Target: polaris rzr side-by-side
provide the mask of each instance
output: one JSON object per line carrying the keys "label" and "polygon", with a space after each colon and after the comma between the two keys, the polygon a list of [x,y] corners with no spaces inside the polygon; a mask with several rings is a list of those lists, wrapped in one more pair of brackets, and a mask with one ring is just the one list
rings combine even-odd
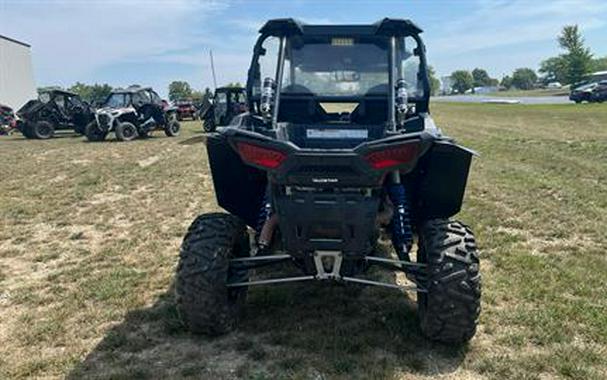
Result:
{"label": "polaris rzr side-by-side", "polygon": [[246,99],[246,88],[229,86],[217,88],[212,100],[205,105],[201,114],[201,118],[203,122],[203,130],[206,132],[213,132],[219,126],[224,126],[229,124],[234,117],[242,113],[246,112],[247,108]]}
{"label": "polaris rzr side-by-side", "polygon": [[181,121],[187,118],[194,120],[198,119],[199,114],[198,110],[196,106],[193,101],[189,100],[179,100],[175,103],[176,107],[176,111],[177,121]]}
{"label": "polaris rzr side-by-side", "polygon": [[[292,282],[320,281],[393,288],[416,293],[421,331],[430,339],[444,342],[463,343],[474,336],[480,311],[481,286],[477,248],[472,230],[462,223],[451,219],[461,209],[472,153],[441,133],[430,116],[428,70],[419,28],[409,20],[385,19],[373,25],[306,25],[290,19],[269,20],[259,33],[247,79],[248,112],[238,116],[230,124],[207,136],[207,150],[218,204],[230,213],[203,214],[194,220],[183,241],[176,276],[176,298],[178,311],[186,326],[195,333],[220,334],[234,328],[249,287]],[[295,275],[252,276],[252,268],[288,262],[299,272]],[[408,283],[383,282],[369,277],[368,269],[375,266],[404,273]],[[382,256],[376,248],[382,235],[390,238],[395,256]]]}
{"label": "polaris rzr side-by-side", "polygon": [[94,117],[94,110],[76,94],[68,91],[60,90],[49,90],[40,93],[38,99],[30,100],[17,111],[17,115],[19,119],[17,123],[17,129],[27,138],[47,139],[52,138],[56,130],[73,130],[79,134],[83,134],[86,126]]}
{"label": "polaris rzr side-by-side", "polygon": [[138,137],[147,137],[153,130],[162,129],[168,137],[178,136],[180,129],[180,125],[176,117],[176,107],[166,108],[157,93],[152,89],[135,86],[122,90],[113,90],[102,106],[95,114],[95,120],[86,126],[86,138],[91,141],[103,141],[110,132],[114,132],[118,141],[130,141]]}

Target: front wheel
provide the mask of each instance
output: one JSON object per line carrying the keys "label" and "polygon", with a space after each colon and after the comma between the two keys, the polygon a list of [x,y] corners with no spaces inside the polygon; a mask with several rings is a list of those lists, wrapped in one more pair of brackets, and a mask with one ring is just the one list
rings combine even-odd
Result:
{"label": "front wheel", "polygon": [[22,135],[28,139],[33,139],[34,137],[32,133],[32,124],[28,122],[23,122],[20,127],[20,132],[21,130]]}
{"label": "front wheel", "polygon": [[33,128],[31,129],[31,133],[35,138],[40,139],[48,139],[52,138],[54,134],[55,128],[53,124],[47,121],[39,121],[33,125]]}
{"label": "front wheel", "polygon": [[98,125],[96,121],[92,121],[85,126],[84,133],[85,135],[88,140],[94,142],[104,141],[107,135],[107,132],[103,131]]}
{"label": "front wheel", "polygon": [[245,225],[239,218],[228,214],[214,213],[199,216],[190,226],[181,246],[180,255],[176,276],[176,302],[179,315],[186,326],[191,332],[212,335],[224,334],[235,328],[242,307],[246,298],[247,287],[227,288],[227,283],[247,281],[247,270],[230,267],[230,258],[249,256],[249,243]]}
{"label": "front wheel", "polygon": [[175,121],[174,119],[169,121],[165,128],[165,134],[170,137],[175,137],[179,135],[180,131],[180,124],[176,119]]}
{"label": "front wheel", "polygon": [[420,228],[419,239],[418,261],[427,265],[427,293],[418,293],[418,310],[421,328],[424,335],[433,340],[448,343],[465,343],[474,336],[480,313],[481,279],[479,268],[479,260],[474,235],[468,227],[457,221],[435,219],[427,222]]}
{"label": "front wheel", "polygon": [[115,131],[116,137],[118,141],[131,141],[138,137],[138,132],[137,128],[133,123],[127,122],[119,122],[116,126]]}

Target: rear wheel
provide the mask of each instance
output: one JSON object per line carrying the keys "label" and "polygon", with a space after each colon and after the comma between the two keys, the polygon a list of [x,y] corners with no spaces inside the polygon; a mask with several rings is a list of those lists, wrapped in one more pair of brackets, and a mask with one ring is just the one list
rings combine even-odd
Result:
{"label": "rear wheel", "polygon": [[104,131],[97,125],[96,121],[93,121],[86,125],[85,130],[85,135],[89,141],[97,142],[98,141],[104,141],[107,135],[107,132]]}
{"label": "rear wheel", "polygon": [[32,133],[32,124],[26,122],[21,125],[21,129],[20,129],[23,136],[29,139],[35,138],[34,137]]}
{"label": "rear wheel", "polygon": [[170,137],[175,137],[179,135],[180,131],[180,123],[176,120],[173,119],[169,121],[165,127],[165,134]]}
{"label": "rear wheel", "polygon": [[461,222],[437,219],[429,221],[423,225],[420,231],[419,254],[419,261],[427,264],[428,274],[427,293],[418,293],[418,309],[421,328],[424,335],[433,340],[448,343],[463,343],[471,339],[475,334],[480,312],[481,278],[479,270],[479,260],[474,236],[471,230]]}
{"label": "rear wheel", "polygon": [[236,217],[228,214],[214,213],[199,216],[190,226],[181,246],[179,262],[176,275],[176,297],[177,309],[182,320],[190,332],[217,335],[225,333],[235,328],[247,291],[247,287],[227,288],[226,283],[247,281],[247,270],[230,268],[229,262],[231,258],[249,256],[249,243],[245,224]]}
{"label": "rear wheel", "polygon": [[127,122],[119,122],[116,126],[115,131],[116,137],[118,141],[131,141],[138,137],[138,131],[136,127],[133,123]]}
{"label": "rear wheel", "polygon": [[39,121],[31,126],[31,133],[35,138],[40,139],[48,139],[52,138],[54,134],[55,128],[53,124],[47,121]]}

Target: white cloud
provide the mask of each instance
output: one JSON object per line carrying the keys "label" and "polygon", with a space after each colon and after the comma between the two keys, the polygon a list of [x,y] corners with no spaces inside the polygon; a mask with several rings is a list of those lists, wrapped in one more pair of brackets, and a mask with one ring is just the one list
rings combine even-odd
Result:
{"label": "white cloud", "polygon": [[571,24],[579,24],[582,29],[590,29],[599,28],[607,24],[605,17],[607,10],[607,2],[595,0],[555,0],[547,2],[521,0],[507,1],[501,1],[479,0],[478,9],[468,17],[445,24],[441,32],[443,36],[433,40],[433,50],[444,52],[465,52],[514,44],[548,40],[555,40],[556,36],[564,25]]}
{"label": "white cloud", "polygon": [[37,73],[44,79],[63,84],[70,84],[77,80],[87,80],[97,69],[123,61],[140,60],[172,50],[185,49],[205,41],[200,26],[208,19],[227,7],[226,2],[210,1],[176,0],[147,2],[141,1],[102,1],[3,2],[0,9],[2,14],[2,33],[22,39],[32,44],[32,53]]}

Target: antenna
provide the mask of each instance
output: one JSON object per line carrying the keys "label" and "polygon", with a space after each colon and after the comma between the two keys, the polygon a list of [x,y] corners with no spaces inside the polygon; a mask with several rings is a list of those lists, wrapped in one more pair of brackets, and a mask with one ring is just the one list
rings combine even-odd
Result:
{"label": "antenna", "polygon": [[216,77],[214,65],[213,53],[211,49],[210,52],[210,58],[212,74],[213,75],[214,89],[218,88],[217,87]]}

